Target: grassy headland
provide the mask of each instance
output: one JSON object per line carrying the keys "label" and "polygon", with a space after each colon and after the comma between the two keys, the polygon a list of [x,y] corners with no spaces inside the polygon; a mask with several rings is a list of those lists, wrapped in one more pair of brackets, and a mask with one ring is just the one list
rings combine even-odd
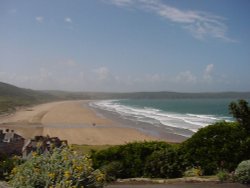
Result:
{"label": "grassy headland", "polygon": [[0,114],[3,113],[7,113],[15,111],[16,108],[19,107],[37,104],[54,100],[58,99],[56,97],[50,94],[40,91],[35,91],[33,90],[20,88],[12,85],[1,82],[0,83]]}

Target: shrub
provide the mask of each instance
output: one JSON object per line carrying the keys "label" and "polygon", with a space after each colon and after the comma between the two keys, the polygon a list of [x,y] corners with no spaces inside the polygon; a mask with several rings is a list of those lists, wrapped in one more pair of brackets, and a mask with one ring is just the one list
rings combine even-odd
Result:
{"label": "shrub", "polygon": [[249,153],[248,148],[245,143],[246,141],[246,134],[244,130],[236,123],[223,122],[219,122],[201,129],[185,142],[181,144],[180,151],[185,158],[189,166],[200,166],[203,170],[204,174],[207,175],[215,174],[218,168],[222,168],[226,170],[230,171],[234,170],[238,163],[243,160],[247,155]]}
{"label": "shrub", "polygon": [[145,166],[144,176],[155,178],[174,178],[181,177],[184,167],[183,162],[180,158],[178,154],[176,149],[172,148],[166,148],[166,149],[154,152],[147,158]]}
{"label": "shrub", "polygon": [[137,142],[131,143],[124,145],[111,147],[105,150],[103,150],[96,152],[92,154],[93,163],[95,168],[100,168],[111,163],[115,161],[120,163],[122,169],[118,169],[122,172],[116,175],[116,178],[125,178],[140,177],[144,175],[144,169],[147,157],[149,157],[153,152],[169,148],[172,148],[173,146],[168,144],[165,142],[159,142],[153,141],[155,142]]}
{"label": "shrub", "polygon": [[82,186],[95,187],[103,187],[104,175],[98,170],[94,170],[91,165],[91,160],[86,156],[82,156],[73,151],[68,148],[56,148],[50,153],[39,155],[37,153],[33,153],[32,157],[24,163],[14,168],[10,177],[10,184],[14,187],[32,187],[36,188],[49,187],[78,187]]}
{"label": "shrub", "polygon": [[192,167],[194,168],[190,168],[185,171],[184,174],[185,177],[195,177],[202,176],[202,169],[199,167]]}
{"label": "shrub", "polygon": [[250,135],[248,135],[248,136],[242,143],[242,148],[241,146],[242,150],[240,151],[244,152],[242,154],[244,155],[242,160],[246,160],[250,158]]}
{"label": "shrub", "polygon": [[235,171],[235,176],[236,180],[240,182],[241,183],[250,183],[250,160],[245,160],[247,161],[242,161],[238,166]]}
{"label": "shrub", "polygon": [[221,183],[222,182],[229,180],[231,178],[229,172],[225,170],[219,170],[216,176],[217,176]]}
{"label": "shrub", "polygon": [[106,177],[105,178],[107,182],[115,181],[118,177],[121,177],[123,171],[123,167],[121,163],[122,162],[114,161],[108,164],[103,166],[100,170],[104,173]]}
{"label": "shrub", "polygon": [[0,154],[0,178],[1,180],[5,180],[6,178],[10,173],[14,167],[16,165],[20,163],[21,161],[21,159],[20,158],[16,156],[12,157],[11,158],[3,154]]}

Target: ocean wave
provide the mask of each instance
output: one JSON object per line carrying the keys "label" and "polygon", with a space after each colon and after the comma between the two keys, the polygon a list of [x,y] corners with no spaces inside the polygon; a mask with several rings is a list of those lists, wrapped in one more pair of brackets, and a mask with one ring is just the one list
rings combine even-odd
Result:
{"label": "ocean wave", "polygon": [[214,123],[217,121],[223,120],[227,120],[227,118],[223,117],[218,117],[213,115],[195,114],[188,113],[184,114],[171,112],[167,112],[162,110],[148,107],[141,108],[137,107],[124,105],[120,104],[118,100],[107,100],[103,101],[96,101],[89,104],[93,107],[95,107],[112,112],[115,112],[119,114],[123,117],[134,121],[139,121],[159,126],[158,124],[161,124],[170,127],[185,129],[189,130],[193,132],[196,132],[201,128]]}

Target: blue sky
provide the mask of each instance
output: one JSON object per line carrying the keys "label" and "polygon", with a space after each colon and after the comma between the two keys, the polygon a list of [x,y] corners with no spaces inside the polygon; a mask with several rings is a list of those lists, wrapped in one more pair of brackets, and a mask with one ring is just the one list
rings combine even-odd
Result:
{"label": "blue sky", "polygon": [[0,0],[0,81],[7,82],[22,87],[36,89],[52,89],[78,91],[177,91],[183,92],[228,91],[250,91],[250,7],[250,0],[206,0],[202,1],[192,0],[103,0],[40,0],[36,1],[30,0],[23,1],[17,0]]}

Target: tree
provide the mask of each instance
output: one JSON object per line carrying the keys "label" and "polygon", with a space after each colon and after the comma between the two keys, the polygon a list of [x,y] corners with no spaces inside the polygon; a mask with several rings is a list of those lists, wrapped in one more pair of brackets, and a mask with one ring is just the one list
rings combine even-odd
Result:
{"label": "tree", "polygon": [[181,145],[180,150],[186,158],[187,162],[190,167],[195,166],[200,166],[202,169],[205,175],[215,174],[219,168],[221,168],[230,171],[234,170],[240,161],[244,160],[249,154],[248,147],[246,147],[246,134],[242,128],[236,123],[228,122],[219,122],[201,129],[190,138]]}
{"label": "tree", "polygon": [[239,103],[233,102],[229,105],[229,107],[230,114],[232,114],[235,119],[236,117],[237,122],[239,123],[242,128],[244,128],[247,133],[250,134],[250,107],[248,106],[248,102],[242,99],[237,102]]}

